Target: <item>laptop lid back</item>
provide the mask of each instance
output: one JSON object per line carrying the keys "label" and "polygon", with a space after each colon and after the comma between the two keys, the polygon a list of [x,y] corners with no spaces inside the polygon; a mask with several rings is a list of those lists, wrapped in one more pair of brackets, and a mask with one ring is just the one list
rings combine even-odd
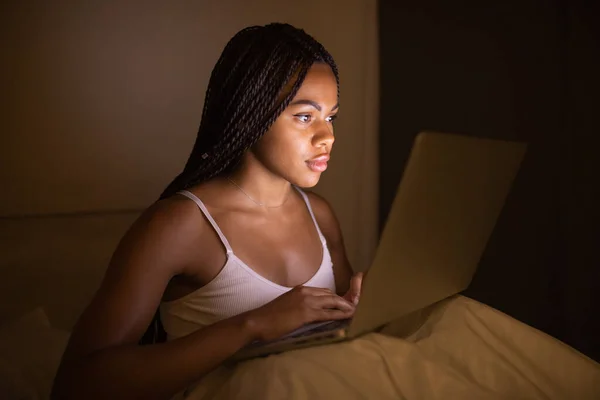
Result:
{"label": "laptop lid back", "polygon": [[525,153],[526,145],[521,143],[423,131],[416,138],[382,234],[375,257],[364,283],[360,301],[348,333],[351,337],[367,332],[408,313],[418,310],[466,289],[471,281]]}

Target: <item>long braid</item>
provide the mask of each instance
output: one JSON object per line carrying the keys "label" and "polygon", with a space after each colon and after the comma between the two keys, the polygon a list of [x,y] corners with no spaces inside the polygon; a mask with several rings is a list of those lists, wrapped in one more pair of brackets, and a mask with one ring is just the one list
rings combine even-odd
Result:
{"label": "long braid", "polygon": [[[316,62],[328,63],[335,75],[339,90],[339,79],[337,67],[332,57],[322,45],[302,30],[287,24],[276,23],[263,26],[255,26],[246,28],[237,33],[226,45],[212,72],[206,93],[201,122],[193,149],[183,171],[162,193],[161,198],[169,197],[179,190],[185,189],[226,172],[237,164],[245,152],[261,138],[293,98],[303,81],[309,68]],[[281,100],[282,91],[293,81],[291,88]]]}

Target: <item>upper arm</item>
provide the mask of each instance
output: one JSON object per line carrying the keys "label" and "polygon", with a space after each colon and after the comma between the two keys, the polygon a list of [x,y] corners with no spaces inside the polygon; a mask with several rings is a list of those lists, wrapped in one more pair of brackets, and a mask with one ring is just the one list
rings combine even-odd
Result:
{"label": "upper arm", "polygon": [[341,228],[337,218],[332,208],[324,198],[312,192],[306,192],[310,201],[316,219],[320,229],[326,239],[332,260],[337,290],[338,294],[344,294],[348,290],[351,277],[353,273],[346,252]]}
{"label": "upper arm", "polygon": [[171,277],[183,271],[189,258],[190,250],[198,233],[198,221],[190,211],[188,203],[175,200],[167,200],[156,204],[144,213],[133,225],[120,242],[112,258],[100,287],[76,324],[65,354],[65,359],[76,359],[106,348],[120,345],[137,343],[147,328],[159,304],[164,291]]}

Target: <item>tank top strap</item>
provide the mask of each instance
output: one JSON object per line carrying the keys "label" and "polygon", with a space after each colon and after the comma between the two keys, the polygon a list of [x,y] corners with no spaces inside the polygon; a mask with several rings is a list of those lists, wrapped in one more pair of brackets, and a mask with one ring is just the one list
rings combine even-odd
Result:
{"label": "tank top strap", "polygon": [[204,204],[197,196],[190,192],[186,190],[176,192],[186,197],[195,202],[198,207],[204,215],[218,235],[224,246],[228,254],[232,254],[233,252],[231,247],[228,241],[215,221],[212,217]]}
{"label": "tank top strap", "polygon": [[326,240],[321,231],[317,222],[309,200],[308,197],[305,192],[301,189],[295,186],[294,186],[299,193],[300,193],[303,198],[306,205],[310,214],[317,231],[320,239],[323,245],[327,244],[326,243]]}

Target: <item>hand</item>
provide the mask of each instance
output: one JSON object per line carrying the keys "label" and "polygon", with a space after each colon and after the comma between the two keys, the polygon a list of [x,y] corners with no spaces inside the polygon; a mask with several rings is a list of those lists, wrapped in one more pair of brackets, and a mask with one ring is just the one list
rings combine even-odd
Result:
{"label": "hand", "polygon": [[353,315],[355,307],[349,302],[333,293],[328,289],[299,286],[261,307],[247,313],[247,319],[255,340],[266,341],[274,340],[301,327],[308,323],[349,318]]}
{"label": "hand", "polygon": [[343,297],[346,300],[356,306],[359,302],[364,274],[360,272],[353,275],[351,279],[349,289]]}

